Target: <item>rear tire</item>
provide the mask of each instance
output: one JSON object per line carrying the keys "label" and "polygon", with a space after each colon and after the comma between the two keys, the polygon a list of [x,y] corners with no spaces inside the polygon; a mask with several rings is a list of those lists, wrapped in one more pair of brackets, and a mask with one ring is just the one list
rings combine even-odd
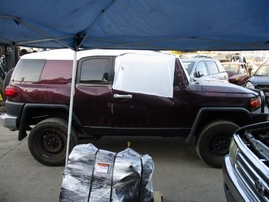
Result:
{"label": "rear tire", "polygon": [[232,122],[223,120],[219,120],[210,123],[203,129],[200,135],[196,144],[196,149],[199,156],[205,163],[213,167],[220,168],[222,167],[223,160],[225,155],[228,154],[231,138],[234,133],[239,127],[239,126]]}
{"label": "rear tire", "polygon": [[[63,166],[65,162],[66,151],[67,145],[67,134],[68,126],[67,121],[59,118],[51,118],[44,120],[36,125],[31,131],[28,138],[28,146],[31,153],[34,158],[41,163],[48,166]],[[70,139],[69,152],[70,153],[74,146],[78,144],[78,137],[76,131],[72,128]]]}

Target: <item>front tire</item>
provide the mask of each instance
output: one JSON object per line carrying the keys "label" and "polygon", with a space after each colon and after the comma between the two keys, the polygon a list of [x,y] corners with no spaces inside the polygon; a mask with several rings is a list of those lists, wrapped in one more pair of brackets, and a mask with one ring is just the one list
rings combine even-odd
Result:
{"label": "front tire", "polygon": [[210,123],[203,129],[200,135],[196,144],[196,149],[199,156],[205,163],[213,167],[217,168],[221,168],[222,166],[223,160],[225,155],[228,154],[231,138],[234,133],[239,127],[239,126],[232,122],[223,120],[219,120]]}
{"label": "front tire", "polygon": [[[67,132],[68,126],[66,121],[62,119],[58,118],[51,118],[44,120],[36,125],[31,131],[28,138],[28,146],[31,153],[34,158],[41,163],[48,166],[60,166],[64,165],[65,161],[66,152],[67,144]],[[70,141],[69,154],[73,147],[78,144],[78,137],[76,132],[73,128],[70,137]]]}

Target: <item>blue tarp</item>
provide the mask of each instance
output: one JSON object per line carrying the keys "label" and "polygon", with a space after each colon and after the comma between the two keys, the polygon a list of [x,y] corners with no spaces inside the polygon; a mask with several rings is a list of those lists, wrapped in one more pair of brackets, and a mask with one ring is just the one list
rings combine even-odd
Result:
{"label": "blue tarp", "polygon": [[65,47],[74,49],[81,48],[89,49],[98,48],[139,49],[172,50],[192,51],[197,50],[265,50],[269,49],[269,0],[224,0],[201,0],[80,0],[79,1],[69,0],[0,0],[0,44],[4,44],[34,47],[61,48]]}

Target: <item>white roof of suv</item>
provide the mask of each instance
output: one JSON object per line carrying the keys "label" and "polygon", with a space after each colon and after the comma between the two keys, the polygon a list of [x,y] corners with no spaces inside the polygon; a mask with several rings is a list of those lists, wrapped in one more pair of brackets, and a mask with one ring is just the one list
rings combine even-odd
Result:
{"label": "white roof of suv", "polygon": [[[57,50],[53,50],[38,52],[33,53],[24,55],[20,58],[24,59],[37,59],[56,60],[73,60],[74,58],[74,51],[70,49],[55,49]],[[78,51],[77,54],[77,60],[84,57],[98,55],[104,55],[115,56],[127,53],[131,53],[148,54],[163,54],[160,52],[144,50],[123,50],[97,49],[93,49],[91,50],[86,50]]]}
{"label": "white roof of suv", "polygon": [[[173,97],[173,87],[174,75],[175,61],[176,55],[168,54],[160,52],[144,50],[106,50],[96,49],[92,50],[78,51],[77,56],[77,60],[84,57],[95,56],[115,56],[116,58],[114,70],[115,75],[112,88],[115,89],[130,92],[141,93],[160,96],[167,97]],[[70,49],[59,49],[57,50],[46,51],[35,53],[27,54],[22,56],[20,61],[28,60],[73,60],[74,56],[74,51]]]}

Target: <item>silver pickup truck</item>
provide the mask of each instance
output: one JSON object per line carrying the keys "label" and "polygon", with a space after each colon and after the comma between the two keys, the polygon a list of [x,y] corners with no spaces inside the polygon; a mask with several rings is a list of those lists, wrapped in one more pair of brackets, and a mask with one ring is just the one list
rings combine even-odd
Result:
{"label": "silver pickup truck", "polygon": [[229,152],[225,157],[223,166],[224,186],[224,190],[226,195],[227,201],[231,202],[232,201],[252,201],[250,202],[259,201],[269,201],[269,130],[269,121],[257,124],[253,124],[248,126],[243,127],[235,132],[231,141]]}

